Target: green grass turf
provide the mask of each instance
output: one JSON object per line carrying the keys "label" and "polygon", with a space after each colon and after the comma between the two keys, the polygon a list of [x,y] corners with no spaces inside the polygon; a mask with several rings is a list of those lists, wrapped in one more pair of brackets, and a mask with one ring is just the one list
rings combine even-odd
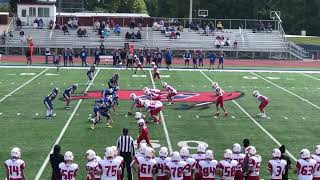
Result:
{"label": "green grass turf", "polygon": [[295,43],[299,44],[314,45],[320,45],[320,37],[288,37],[288,41],[289,40]]}
{"label": "green grass turf", "polygon": [[[33,179],[72,112],[78,101],[71,101],[72,110],[65,110],[63,101],[55,100],[54,105],[56,115],[51,121],[44,118],[45,109],[43,105],[43,97],[50,92],[53,87],[58,87],[63,90],[73,83],[79,83],[79,89],[75,92],[81,94],[85,89],[86,76],[84,70],[61,70],[60,75],[54,76],[46,76],[45,73],[55,73],[55,69],[50,69],[0,103],[1,120],[0,124],[2,128],[0,142],[0,161],[2,162],[9,157],[9,152],[12,147],[17,146],[21,148],[23,152],[22,158],[26,161],[27,167],[26,171],[27,179]],[[319,143],[318,122],[320,113],[318,109],[262,79],[245,79],[244,76],[256,76],[248,72],[244,73],[228,72],[203,72],[214,81],[218,81],[221,87],[226,91],[242,91],[244,96],[235,100],[281,143],[285,144],[290,152],[297,157],[301,148],[305,147],[312,150],[315,145]],[[227,118],[222,117],[215,119],[212,115],[215,110],[213,105],[187,110],[177,110],[180,106],[192,103],[176,103],[172,106],[165,106],[163,112],[166,122],[173,149],[179,150],[178,142],[183,141],[202,141],[208,144],[210,149],[214,150],[216,159],[221,159],[224,150],[236,142],[240,143],[245,138],[249,138],[262,157],[261,178],[268,179],[266,163],[270,158],[272,149],[278,146],[247,117],[231,100],[224,104],[231,115]],[[112,114],[114,125],[112,129],[106,129],[104,123],[100,123],[94,131],[90,130],[87,118],[92,111],[93,99],[82,101],[60,143],[63,151],[71,150],[75,155],[75,162],[80,165],[80,171],[77,179],[85,179],[85,163],[84,154],[87,149],[94,149],[99,155],[103,157],[104,147],[114,145],[123,127],[128,127],[132,136],[137,138],[137,128],[132,116],[126,116],[127,112],[131,105],[131,101],[121,100],[116,114]],[[278,78],[270,81],[308,100],[316,105],[320,106],[319,99],[320,81],[300,74],[278,73],[256,73],[260,76]],[[163,79],[179,91],[211,91],[211,82],[203,76],[200,72],[162,71],[162,75],[168,75],[172,77]],[[153,87],[148,71],[147,77],[139,78],[132,77],[133,71],[113,70],[101,70],[95,80],[95,86],[91,86],[89,90],[101,90],[106,87],[108,79],[116,72],[120,72],[120,89],[140,90],[145,86]],[[45,69],[0,69],[2,75],[0,79],[1,97],[9,93],[34,76],[21,76],[20,73],[39,73]],[[270,98],[270,104],[267,109],[267,114],[271,119],[262,119],[255,116],[258,112],[258,103],[252,95],[252,90],[257,90]],[[168,146],[162,125],[149,124],[150,137],[163,146]],[[50,179],[50,165],[47,165],[41,179]],[[160,81],[156,80],[156,87],[161,89]],[[0,177],[4,177],[4,171],[0,170]],[[320,78],[319,74],[312,74],[315,78]],[[296,179],[291,171],[291,178]],[[22,114],[17,116],[17,112]]]}

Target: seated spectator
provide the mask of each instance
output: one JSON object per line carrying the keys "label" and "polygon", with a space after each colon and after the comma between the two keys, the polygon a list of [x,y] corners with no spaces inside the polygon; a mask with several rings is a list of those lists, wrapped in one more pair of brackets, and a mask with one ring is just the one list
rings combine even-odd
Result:
{"label": "seated spectator", "polygon": [[131,36],[129,32],[128,31],[125,35],[125,39],[130,39]]}
{"label": "seated spectator", "polygon": [[100,23],[97,19],[94,24],[94,30],[99,30],[100,26]]}
{"label": "seated spectator", "polygon": [[229,38],[227,38],[225,44],[224,42],[224,46],[230,46],[230,42]]}
{"label": "seated spectator", "polygon": [[22,27],[22,22],[19,17],[18,19],[17,17],[16,24],[17,28],[19,31]]}
{"label": "seated spectator", "polygon": [[61,28],[62,27],[58,24],[55,25],[55,30],[60,30]]}
{"label": "seated spectator", "polygon": [[133,29],[134,31],[135,25],[135,20],[136,19],[132,18],[130,24],[130,29]]}
{"label": "seated spectator", "polygon": [[236,49],[237,49],[238,45],[238,43],[236,39],[233,44],[233,48]]}
{"label": "seated spectator", "polygon": [[269,21],[266,27],[266,32],[267,32],[271,33],[272,31],[272,26],[270,22]]}
{"label": "seated spectator", "polygon": [[260,22],[259,27],[260,31],[264,32],[265,30],[265,28],[264,23]]}
{"label": "seated spectator", "polygon": [[100,24],[100,29],[103,30],[107,27],[106,26],[105,21],[101,21],[103,22]]}
{"label": "seated spectator", "polygon": [[136,36],[133,30],[132,33],[130,35],[130,39],[135,39]]}
{"label": "seated spectator", "polygon": [[54,24],[54,21],[52,20],[50,20],[48,26],[49,29],[52,29]]}
{"label": "seated spectator", "polygon": [[215,31],[215,27],[213,22],[211,20],[209,24],[208,23],[210,31],[213,32]]}
{"label": "seated spectator", "polygon": [[209,36],[208,35],[210,34],[210,30],[209,23],[205,28],[205,35]]}
{"label": "seated spectator", "polygon": [[217,25],[217,31],[219,31],[219,29],[222,33],[223,29],[223,26],[221,21],[219,21]]}
{"label": "seated spectator", "polygon": [[36,18],[34,21],[33,26],[34,28],[38,28],[39,24],[38,26],[39,22],[39,20]]}
{"label": "seated spectator", "polygon": [[25,38],[25,34],[23,30],[21,30],[19,34],[20,36],[20,40],[22,44],[25,43],[26,39]]}
{"label": "seated spectator", "polygon": [[105,55],[106,53],[105,47],[103,43],[101,43],[100,46],[100,53],[101,55]]}
{"label": "seated spectator", "polygon": [[219,39],[216,39],[215,44],[213,45],[215,45],[217,49],[221,48],[221,43]]}
{"label": "seated spectator", "polygon": [[71,28],[72,26],[72,19],[70,17],[67,23],[68,27]]}
{"label": "seated spectator", "polygon": [[160,25],[155,21],[154,23],[153,21],[152,29],[155,31],[157,31],[161,29]]}
{"label": "seated spectator", "polygon": [[75,29],[79,28],[78,27],[78,20],[75,18],[73,18],[72,23],[72,27]]}
{"label": "seated spectator", "polygon": [[64,24],[63,28],[62,26],[62,30],[64,34],[64,35],[69,33],[69,29],[67,25],[68,24]]}
{"label": "seated spectator", "polygon": [[13,36],[12,31],[10,31],[8,32],[10,40],[14,39],[13,38]]}
{"label": "seated spectator", "polygon": [[77,33],[78,37],[86,37],[87,32],[85,28],[80,28],[82,27],[78,28]]}
{"label": "seated spectator", "polygon": [[114,33],[116,34],[120,34],[121,32],[121,30],[119,24],[116,24],[115,28],[114,29]]}
{"label": "seated spectator", "polygon": [[41,18],[38,23],[38,28],[42,29],[44,25],[43,20]]}
{"label": "seated spectator", "polygon": [[183,26],[181,24],[179,27],[178,25],[177,31],[183,32]]}

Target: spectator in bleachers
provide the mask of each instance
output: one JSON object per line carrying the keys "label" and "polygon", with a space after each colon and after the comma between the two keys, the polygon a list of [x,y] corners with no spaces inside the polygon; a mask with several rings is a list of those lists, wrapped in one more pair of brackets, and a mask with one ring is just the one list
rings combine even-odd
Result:
{"label": "spectator in bleachers", "polygon": [[63,28],[62,26],[62,30],[64,34],[64,35],[69,34],[69,29],[67,25],[68,24],[64,24]]}
{"label": "spectator in bleachers", "polygon": [[97,19],[94,23],[94,30],[97,30],[95,31],[99,30],[100,26],[100,23]]}
{"label": "spectator in bleachers", "polygon": [[139,25],[138,23],[139,29],[140,30],[142,30],[143,22],[143,17],[141,16],[139,20]]}
{"label": "spectator in bleachers", "polygon": [[17,30],[20,30],[22,27],[22,22],[20,18],[17,18],[16,23]]}
{"label": "spectator in bleachers", "polygon": [[137,38],[135,39],[142,39],[142,35],[140,31],[138,31],[135,37]]}
{"label": "spectator in bleachers", "polygon": [[87,32],[85,28],[79,27],[77,31],[77,33],[78,37],[87,37]]}
{"label": "spectator in bleachers", "polygon": [[44,23],[42,19],[43,18],[40,18],[38,24],[38,28],[42,29],[44,25]]}
{"label": "spectator in bleachers", "polygon": [[38,28],[39,26],[39,20],[36,18],[34,21],[33,26],[34,28]]}
{"label": "spectator in bleachers", "polygon": [[221,43],[219,38],[216,38],[214,45],[215,45],[217,49],[221,48]]}
{"label": "spectator in bleachers", "polygon": [[125,39],[127,40],[130,39],[131,36],[129,32],[128,31],[125,35]]}
{"label": "spectator in bleachers", "polygon": [[135,25],[135,20],[136,19],[132,18],[130,24],[130,29],[133,29],[134,31]]}
{"label": "spectator in bleachers", "polygon": [[103,30],[106,28],[106,24],[105,21],[101,21],[103,22],[100,24],[100,29]]}
{"label": "spectator in bleachers", "polygon": [[116,24],[115,28],[114,29],[114,33],[120,35],[121,31],[121,29],[119,25],[120,24]]}
{"label": "spectator in bleachers", "polygon": [[77,29],[78,27],[78,20],[75,18],[73,18],[72,23],[72,27],[73,29]]}
{"label": "spectator in bleachers", "polygon": [[68,48],[65,48],[63,52],[64,64],[64,66],[67,66],[68,64],[68,57],[69,59],[68,50],[69,52]]}
{"label": "spectator in bleachers", "polygon": [[10,41],[11,40],[13,39],[13,35],[11,29],[8,33]]}
{"label": "spectator in bleachers", "polygon": [[50,20],[48,26],[49,29],[52,29],[54,25],[54,21],[52,20]]}
{"label": "spectator in bleachers", "polygon": [[210,28],[208,24],[205,28],[205,35],[207,35],[207,37],[210,33]]}
{"label": "spectator in bleachers", "polygon": [[133,30],[130,35],[130,39],[135,39],[136,35]]}
{"label": "spectator in bleachers", "polygon": [[99,47],[96,47],[94,54],[95,58],[94,64],[96,64],[96,66],[99,66],[100,60],[100,55],[102,55],[100,49],[99,51]]}
{"label": "spectator in bleachers", "polygon": [[61,26],[57,23],[56,22],[54,30],[55,29],[56,30],[60,30],[61,28]]}
{"label": "spectator in bleachers", "polygon": [[24,31],[22,29],[19,34],[20,36],[20,40],[21,44],[24,44],[26,42],[25,35]]}
{"label": "spectator in bleachers", "polygon": [[267,32],[271,33],[272,31],[272,26],[270,22],[269,21],[266,27],[266,32]]}
{"label": "spectator in bleachers", "polygon": [[73,19],[69,18],[67,24],[69,28],[72,28],[72,20]]}
{"label": "spectator in bleachers", "polygon": [[224,46],[230,46],[230,42],[229,38],[227,38],[224,44]]}
{"label": "spectator in bleachers", "polygon": [[233,48],[236,49],[237,49],[238,45],[238,43],[236,39],[233,44]]}
{"label": "spectator in bleachers", "polygon": [[210,31],[213,32],[215,31],[215,26],[213,22],[211,20],[209,24],[208,23]]}
{"label": "spectator in bleachers", "polygon": [[69,65],[72,66],[73,66],[73,59],[74,53],[72,48],[71,47],[68,51],[68,55]]}
{"label": "spectator in bleachers", "polygon": [[217,31],[219,31],[223,32],[223,25],[221,21],[219,21],[217,25]]}
{"label": "spectator in bleachers", "polygon": [[115,27],[115,23],[113,19],[111,19],[110,22],[110,27],[111,29]]}
{"label": "spectator in bleachers", "polygon": [[87,66],[87,62],[86,61],[87,57],[88,53],[87,55],[87,51],[84,45],[83,48],[81,50],[80,54],[80,58],[82,62],[82,68],[84,65]]}
{"label": "spectator in bleachers", "polygon": [[100,49],[99,47],[100,51],[101,56],[102,55],[106,55],[106,54],[105,50],[106,52],[104,44],[102,42],[100,45]]}

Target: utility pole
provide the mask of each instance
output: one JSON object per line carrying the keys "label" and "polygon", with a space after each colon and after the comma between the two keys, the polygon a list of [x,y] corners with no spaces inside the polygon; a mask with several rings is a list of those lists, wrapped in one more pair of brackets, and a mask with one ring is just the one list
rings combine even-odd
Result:
{"label": "utility pole", "polygon": [[192,22],[192,18],[193,10],[192,11],[193,7],[192,9],[193,4],[193,0],[190,0],[189,13],[189,29],[190,31],[190,26]]}

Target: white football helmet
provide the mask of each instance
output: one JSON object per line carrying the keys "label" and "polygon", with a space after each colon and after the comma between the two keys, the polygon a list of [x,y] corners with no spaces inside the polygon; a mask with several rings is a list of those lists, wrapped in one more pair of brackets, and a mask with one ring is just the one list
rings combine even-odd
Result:
{"label": "white football helmet", "polygon": [[11,151],[10,155],[11,153],[11,157],[16,158],[21,158],[21,149],[17,147],[14,147]]}
{"label": "white football helmet", "polygon": [[306,159],[310,158],[310,151],[307,149],[302,149],[300,152],[300,156],[302,159]]}
{"label": "white football helmet", "polygon": [[134,58],[137,58],[137,55],[134,55]]}
{"label": "white football helmet", "polygon": [[256,153],[256,148],[253,146],[248,146],[245,151],[246,151],[246,153],[250,156],[254,156]]}
{"label": "white football helmet", "polygon": [[137,123],[138,125],[138,127],[144,126],[145,124],[145,120],[143,119],[139,119]]}
{"label": "white football helmet", "polygon": [[281,151],[280,150],[276,148],[277,149],[273,149],[272,153],[272,157],[275,158],[280,158],[281,156]]}
{"label": "white football helmet", "polygon": [[139,148],[139,152],[144,155],[147,147],[147,144],[145,143],[141,143]]}
{"label": "white football helmet", "polygon": [[182,157],[188,157],[189,155],[189,151],[187,147],[182,147],[180,151],[181,158]]}
{"label": "white football helmet", "polygon": [[135,93],[131,93],[130,96],[131,100],[135,100],[137,96],[136,95]]}
{"label": "white football helmet", "polygon": [[143,103],[144,106],[147,106],[150,102],[150,100],[144,100]]}
{"label": "white football helmet", "polygon": [[316,155],[320,155],[320,145],[317,145],[315,149],[315,153]]}
{"label": "white football helmet", "polygon": [[208,159],[213,159],[214,158],[213,153],[213,151],[211,150],[207,150],[205,153],[205,158]]}
{"label": "white football helmet", "polygon": [[107,158],[114,157],[114,151],[112,147],[107,147],[105,150],[105,157]]}
{"label": "white football helmet", "polygon": [[253,91],[253,96],[256,97],[258,96],[259,92],[257,91]]}
{"label": "white football helmet", "polygon": [[162,82],[162,86],[165,88],[167,85],[167,83],[166,82]]}
{"label": "white football helmet", "polygon": [[151,147],[147,147],[145,151],[145,156],[151,158],[153,157],[153,149]]}
{"label": "white football helmet", "polygon": [[148,87],[144,87],[143,90],[144,93],[146,93],[150,90],[149,89]]}
{"label": "white football helmet", "polygon": [[206,149],[206,148],[203,144],[199,144],[197,147],[197,152],[200,153],[198,152],[202,153],[205,153]]}
{"label": "white football helmet", "polygon": [[151,62],[151,65],[155,65],[155,62]]}
{"label": "white football helmet", "polygon": [[213,82],[212,84],[212,88],[214,88],[218,87],[218,83],[217,82]]}
{"label": "white football helmet", "polygon": [[230,149],[226,149],[224,152],[224,158],[227,159],[231,159],[232,158],[232,154],[233,154],[231,150]]}
{"label": "white football helmet", "polygon": [[240,153],[241,151],[241,145],[237,143],[233,144],[233,149],[232,147],[233,153]]}
{"label": "white football helmet", "polygon": [[168,155],[168,149],[165,147],[161,147],[159,151],[159,156],[162,157],[167,157]]}
{"label": "white football helmet", "polygon": [[142,113],[140,112],[135,112],[135,119],[137,120],[142,118]]}
{"label": "white football helmet", "polygon": [[171,156],[172,161],[180,161],[180,153],[176,151],[175,150],[172,154],[172,158]]}
{"label": "white football helmet", "polygon": [[71,151],[67,151],[66,153],[65,151],[64,160],[67,161],[73,161],[74,157],[72,152]]}
{"label": "white football helmet", "polygon": [[86,151],[86,158],[87,160],[91,160],[95,159],[96,155],[95,151],[94,151],[90,149]]}

